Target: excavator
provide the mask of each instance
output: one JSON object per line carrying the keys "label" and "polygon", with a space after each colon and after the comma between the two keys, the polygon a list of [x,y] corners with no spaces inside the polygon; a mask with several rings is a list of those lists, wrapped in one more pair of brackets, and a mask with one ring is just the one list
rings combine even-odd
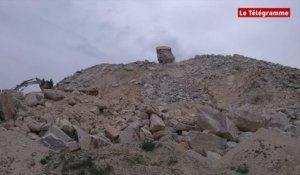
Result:
{"label": "excavator", "polygon": [[31,85],[38,84],[41,90],[46,89],[52,89],[53,87],[53,81],[51,78],[49,81],[44,79],[34,78],[32,79],[26,80],[21,83],[12,89],[12,90],[17,91],[23,91],[27,86]]}

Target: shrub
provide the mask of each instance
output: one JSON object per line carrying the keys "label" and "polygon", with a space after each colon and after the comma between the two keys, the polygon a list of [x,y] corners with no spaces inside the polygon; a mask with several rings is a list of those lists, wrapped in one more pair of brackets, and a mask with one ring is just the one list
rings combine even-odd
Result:
{"label": "shrub", "polygon": [[50,158],[51,157],[47,156],[46,157],[40,160],[40,163],[43,165],[47,164],[50,160]]}
{"label": "shrub", "polygon": [[248,168],[247,164],[243,163],[244,164],[239,165],[237,169],[236,168],[236,172],[243,174],[247,174],[249,172],[249,168]]}
{"label": "shrub", "polygon": [[141,148],[143,149],[141,150],[148,151],[153,151],[155,148],[155,143],[151,142],[153,141],[146,141],[148,140],[144,141]]}

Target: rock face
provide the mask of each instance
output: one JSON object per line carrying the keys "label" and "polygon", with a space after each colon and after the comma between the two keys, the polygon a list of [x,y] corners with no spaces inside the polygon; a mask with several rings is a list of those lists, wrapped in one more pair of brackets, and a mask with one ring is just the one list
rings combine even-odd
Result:
{"label": "rock face", "polygon": [[172,63],[176,60],[175,59],[174,55],[173,55],[170,47],[166,46],[158,46],[160,47],[156,47],[157,54],[158,60],[158,62],[162,64]]}

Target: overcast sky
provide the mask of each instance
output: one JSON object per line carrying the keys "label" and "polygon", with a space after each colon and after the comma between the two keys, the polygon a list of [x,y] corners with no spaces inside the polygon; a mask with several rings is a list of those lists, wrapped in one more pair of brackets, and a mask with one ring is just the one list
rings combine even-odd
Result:
{"label": "overcast sky", "polygon": [[[187,59],[197,54],[232,54],[236,53],[255,58],[300,68],[300,0],[294,0],[118,0],[0,0],[0,88],[10,88],[24,80],[36,77],[49,79],[53,78],[57,82],[78,70],[100,63],[124,63],[148,59],[156,62],[155,47],[159,45],[170,45],[177,60]],[[237,7],[290,7],[292,12],[292,18],[259,19],[237,18]]]}

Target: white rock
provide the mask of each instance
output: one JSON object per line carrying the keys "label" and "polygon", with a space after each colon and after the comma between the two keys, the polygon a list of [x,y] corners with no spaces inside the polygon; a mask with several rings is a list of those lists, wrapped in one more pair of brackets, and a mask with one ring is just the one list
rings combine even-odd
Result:
{"label": "white rock", "polygon": [[151,132],[155,132],[158,131],[163,130],[165,129],[165,125],[162,119],[155,114],[151,114],[150,121],[150,130]]}

